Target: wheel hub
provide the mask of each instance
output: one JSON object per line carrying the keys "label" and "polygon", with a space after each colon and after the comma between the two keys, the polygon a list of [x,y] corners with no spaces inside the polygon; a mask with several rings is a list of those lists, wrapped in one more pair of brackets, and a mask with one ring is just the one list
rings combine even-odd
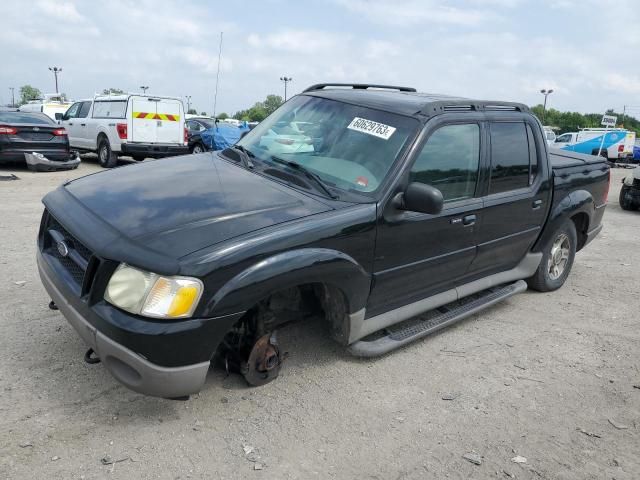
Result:
{"label": "wheel hub", "polygon": [[551,248],[548,264],[548,272],[551,279],[556,280],[562,276],[566,268],[568,262],[570,250],[570,245],[568,236],[566,234],[562,233],[555,239]]}

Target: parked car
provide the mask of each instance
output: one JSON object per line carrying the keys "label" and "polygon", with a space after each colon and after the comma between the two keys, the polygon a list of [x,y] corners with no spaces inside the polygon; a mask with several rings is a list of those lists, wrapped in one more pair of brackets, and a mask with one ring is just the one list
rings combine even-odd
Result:
{"label": "parked car", "polygon": [[572,132],[563,134],[557,137],[553,145],[555,147],[571,151],[594,155],[600,155],[612,162],[622,161],[626,161],[632,158],[633,154],[633,147],[636,139],[634,132],[618,128],[613,129],[595,128],[586,128],[576,132]]}
{"label": "parked car", "polygon": [[207,148],[201,136],[201,133],[215,126],[215,122],[214,119],[203,117],[193,117],[185,121],[188,137],[188,148],[191,153],[201,153],[207,151]]}
{"label": "parked car", "polygon": [[63,114],[56,114],[56,119],[67,129],[71,147],[82,151],[97,152],[100,164],[107,169],[117,165],[118,156],[130,156],[139,161],[148,157],[157,158],[188,153],[183,103],[179,98],[131,94],[120,95],[97,95],[92,99],[76,102]]}
{"label": "parked car", "polygon": [[26,112],[40,112],[45,114],[52,119],[55,120],[56,113],[62,114],[74,103],[65,99],[62,95],[56,93],[54,94],[44,94],[43,98],[31,101],[19,107],[19,111]]}
{"label": "parked car", "polygon": [[[95,362],[98,357],[116,379],[135,391],[162,397],[183,398],[200,390],[214,361],[243,374],[249,384],[260,385],[273,380],[281,369],[282,354],[274,333],[280,326],[313,314],[323,316],[333,337],[356,357],[382,355],[527,289],[550,292],[564,285],[577,253],[601,232],[609,185],[609,168],[603,158],[564,151],[548,152],[542,125],[525,105],[508,102],[480,101],[417,93],[412,88],[354,85],[352,89],[320,83],[289,100],[234,145],[211,155],[188,155],[178,162],[163,160],[130,166],[126,176],[113,171],[69,181],[43,198],[45,208],[38,239],[37,261],[42,282],[54,302],[90,348],[85,357]],[[314,123],[314,151],[274,154],[260,146],[263,138],[282,120]]]}
{"label": "parked car", "polygon": [[623,185],[622,185],[619,196],[619,204],[623,210],[637,210],[640,206],[640,167],[635,167],[627,177],[622,180]]}
{"label": "parked car", "polygon": [[640,163],[640,141],[638,138],[633,148],[633,160],[639,163]]}
{"label": "parked car", "polygon": [[552,128],[553,127],[545,126],[544,125],[543,129],[547,143],[550,146],[555,142],[557,137],[555,133]]}
{"label": "parked car", "polygon": [[70,150],[67,132],[46,115],[42,113],[32,112],[20,112],[0,111],[0,164],[7,163],[23,163],[27,161],[25,155],[29,158],[28,166],[33,169],[41,170],[64,169],[76,168],[80,162],[79,158],[74,154]]}

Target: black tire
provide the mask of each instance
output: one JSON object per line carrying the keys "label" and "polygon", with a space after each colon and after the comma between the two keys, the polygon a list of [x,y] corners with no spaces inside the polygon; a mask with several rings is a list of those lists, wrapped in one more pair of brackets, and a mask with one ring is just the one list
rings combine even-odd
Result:
{"label": "black tire", "polygon": [[623,185],[620,191],[619,197],[619,201],[620,207],[624,210],[637,210],[638,206],[636,205],[627,198],[626,194],[629,190],[629,186]]}
{"label": "black tire", "polygon": [[206,149],[202,143],[197,143],[195,144],[194,144],[191,150],[192,155],[193,154],[197,154],[206,152]]}
{"label": "black tire", "polygon": [[[555,231],[543,249],[543,256],[539,266],[535,274],[527,280],[529,288],[542,292],[552,291],[561,287],[566,280],[571,270],[575,257],[577,242],[577,235],[575,225],[572,220],[568,220]],[[563,252],[565,249],[565,241],[567,242],[566,249],[566,259],[560,271],[554,269],[559,260],[563,258]],[[559,241],[562,248],[557,252]]]}
{"label": "black tire", "polygon": [[108,139],[105,137],[100,137],[98,145],[98,157],[100,165],[105,168],[112,168],[117,166],[117,156],[111,149]]}

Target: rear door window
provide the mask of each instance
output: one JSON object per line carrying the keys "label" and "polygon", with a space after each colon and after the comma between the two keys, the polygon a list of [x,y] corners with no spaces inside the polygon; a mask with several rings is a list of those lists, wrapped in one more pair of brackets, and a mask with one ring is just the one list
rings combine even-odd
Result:
{"label": "rear door window", "polygon": [[480,144],[480,129],[478,124],[456,124],[442,127],[435,131],[429,138],[423,147],[410,172],[410,181],[428,184],[438,189],[442,192],[445,202],[467,199],[474,197],[478,175]]}
{"label": "rear door window", "polygon": [[88,115],[91,106],[91,102],[87,101],[88,102],[82,102],[78,115],[78,118],[86,118]]}
{"label": "rear door window", "polygon": [[530,183],[530,162],[529,143],[527,135],[526,126],[523,122],[497,122],[490,125],[491,141],[491,173],[489,194],[493,194],[510,191],[528,187]]}

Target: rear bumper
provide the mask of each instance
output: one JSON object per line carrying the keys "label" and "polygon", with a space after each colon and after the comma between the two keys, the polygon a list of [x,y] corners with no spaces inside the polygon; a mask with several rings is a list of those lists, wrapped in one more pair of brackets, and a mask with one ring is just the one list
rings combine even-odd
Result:
{"label": "rear bumper", "polygon": [[81,161],[78,153],[74,152],[73,154],[68,156],[66,160],[52,160],[44,155],[41,157],[28,153],[24,154],[27,165],[30,169],[38,171],[44,171],[65,170],[77,168]]}
{"label": "rear bumper", "polygon": [[42,149],[37,148],[33,149],[4,149],[0,150],[0,162],[25,162],[25,153],[30,153],[35,152],[40,153],[48,159],[52,161],[68,161],[71,155],[69,149]]}
{"label": "rear bumper", "polygon": [[152,363],[138,354],[107,336],[90,323],[56,284],[42,253],[38,252],[37,260],[39,273],[43,284],[48,293],[66,319],[73,327],[88,346],[94,349],[104,365],[114,378],[132,390],[148,395],[166,398],[171,398],[187,396],[199,391],[205,381],[210,362],[206,361],[190,365],[173,367],[165,367]]}
{"label": "rear bumper", "polygon": [[131,155],[144,155],[148,157],[157,158],[171,156],[181,155],[190,153],[187,145],[167,145],[157,144],[135,143],[123,143],[121,146],[121,153]]}

